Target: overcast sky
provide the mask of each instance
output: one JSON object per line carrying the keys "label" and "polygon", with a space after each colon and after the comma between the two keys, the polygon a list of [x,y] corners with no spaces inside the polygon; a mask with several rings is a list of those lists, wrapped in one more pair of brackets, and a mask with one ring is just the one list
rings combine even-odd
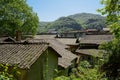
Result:
{"label": "overcast sky", "polygon": [[71,15],[78,13],[84,13],[82,12],[90,13],[99,14],[99,13],[95,11],[99,8],[102,8],[102,5],[100,4],[100,0],[27,0],[28,5],[29,5],[33,8],[34,12],[36,12],[38,14],[40,21],[53,21],[59,18],[59,17]]}

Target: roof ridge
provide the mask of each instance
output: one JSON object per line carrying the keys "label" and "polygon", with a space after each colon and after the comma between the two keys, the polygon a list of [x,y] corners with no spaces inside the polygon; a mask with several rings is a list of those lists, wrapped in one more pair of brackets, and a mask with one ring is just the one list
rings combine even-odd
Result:
{"label": "roof ridge", "polygon": [[0,43],[1,44],[44,44],[49,45],[49,43],[45,42],[28,42],[24,41],[26,42],[4,42]]}

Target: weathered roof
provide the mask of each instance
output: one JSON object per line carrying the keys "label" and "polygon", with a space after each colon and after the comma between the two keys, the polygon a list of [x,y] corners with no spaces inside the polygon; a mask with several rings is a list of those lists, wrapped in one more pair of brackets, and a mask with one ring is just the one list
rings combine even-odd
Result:
{"label": "weathered roof", "polygon": [[16,64],[19,66],[17,67],[24,68],[30,68],[30,67],[39,57],[43,52],[44,51],[47,49],[48,45],[45,43],[33,43],[35,44],[31,43],[27,44],[23,43],[0,43],[0,63],[5,64],[15,65]]}
{"label": "weathered roof", "polygon": [[53,39],[57,36],[55,35],[35,35],[35,37],[33,38],[38,39]]}
{"label": "weathered roof", "polygon": [[60,62],[58,64],[63,67],[66,68],[71,65],[73,60],[76,58],[77,58],[77,56],[71,52],[66,49],[65,50],[66,46],[65,45],[54,39],[50,39],[46,41],[49,42],[51,47],[55,49],[60,55],[61,53],[61,56],[63,57],[59,58],[58,62]]}
{"label": "weathered roof", "polygon": [[106,27],[108,28],[103,28],[103,31],[110,31],[110,28]]}
{"label": "weathered roof", "polygon": [[0,43],[7,42],[7,43],[10,42],[15,42],[15,40],[13,38],[9,37],[0,37]]}
{"label": "weathered roof", "polygon": [[46,39],[45,41],[48,43],[50,43],[50,45],[55,45],[60,47],[61,49],[61,47],[65,49],[66,48],[68,48],[68,46],[62,43],[55,39]]}
{"label": "weathered roof", "polygon": [[[53,48],[56,52],[62,56],[62,57],[59,58],[58,63],[59,65],[65,68],[66,68],[71,65],[73,60],[76,58],[77,58],[77,56],[71,52],[66,49],[64,49],[68,47],[64,44],[63,44],[55,39],[45,39],[45,42],[49,43],[49,46]],[[27,41],[33,41],[35,42],[36,40],[37,42],[41,39],[34,39],[30,40]]]}
{"label": "weathered roof", "polygon": [[54,38],[57,36],[55,35],[37,35],[33,38],[38,39],[48,39],[46,40],[51,39],[55,39],[62,43],[66,45],[69,45],[67,44],[72,45],[76,45],[77,43],[76,42],[76,38]]}
{"label": "weathered roof", "polygon": [[103,50],[93,49],[77,49],[76,52],[80,54],[87,55],[89,55],[97,57],[102,57],[103,53],[102,55]]}
{"label": "weathered roof", "polygon": [[77,45],[76,40],[76,38],[57,38],[55,39],[62,43],[68,45]]}
{"label": "weathered roof", "polygon": [[100,44],[103,42],[108,42],[112,40],[113,39],[113,35],[86,35],[85,37],[81,38],[80,43],[87,43]]}

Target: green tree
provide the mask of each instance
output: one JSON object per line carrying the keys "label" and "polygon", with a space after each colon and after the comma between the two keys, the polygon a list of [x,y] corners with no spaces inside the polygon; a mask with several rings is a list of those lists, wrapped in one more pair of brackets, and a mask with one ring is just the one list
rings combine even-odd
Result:
{"label": "green tree", "polygon": [[111,23],[118,22],[120,19],[120,0],[101,0],[101,4],[105,5],[105,7],[101,9],[97,10],[100,11],[103,15],[106,14],[107,14],[107,20],[110,24],[111,21]]}
{"label": "green tree", "polygon": [[120,45],[120,40],[118,39],[114,39],[114,40],[107,43],[101,45],[100,48],[105,50],[104,54],[105,54],[104,62],[102,66],[101,67],[101,71],[106,73],[106,78],[107,76],[108,80],[116,80],[120,79],[120,47],[119,49]]}
{"label": "green tree", "polygon": [[23,35],[24,34],[32,34],[34,35],[37,31],[37,29],[39,21],[36,13],[33,12],[32,8],[27,5],[26,0],[0,0],[0,33],[1,35],[4,34],[8,35],[13,36],[15,35],[16,31],[21,31]]}
{"label": "green tree", "polygon": [[103,8],[99,10],[97,11],[99,11],[103,14],[106,14],[107,16],[107,21],[111,29],[111,31],[115,37],[115,39],[110,42],[106,43],[101,45],[101,48],[105,50],[104,54],[107,54],[105,55],[109,58],[105,58],[107,57],[104,58],[108,60],[105,60],[105,61],[101,68],[102,71],[105,72],[108,79],[109,80],[119,80],[120,78],[120,58],[119,60],[120,56],[120,48],[119,50],[120,44],[120,0],[102,0],[101,3],[105,5],[104,8]]}
{"label": "green tree", "polygon": [[20,73],[17,66],[10,67],[12,66],[5,64],[7,65],[0,64],[0,80],[18,80],[18,79],[20,75]]}
{"label": "green tree", "polygon": [[105,7],[101,9],[97,10],[100,11],[103,15],[106,14],[107,16],[107,21],[111,29],[111,31],[115,36],[116,38],[120,38],[119,35],[120,37],[120,0],[102,0],[101,3],[101,4],[105,5]]}
{"label": "green tree", "polygon": [[99,69],[99,65],[95,65],[94,69],[93,67],[92,69],[91,66],[89,62],[87,61],[81,61],[78,67],[77,68],[73,68],[70,74],[71,75],[67,77],[65,76],[60,76],[54,79],[55,80],[108,80],[104,77],[104,73],[101,74],[98,70]]}

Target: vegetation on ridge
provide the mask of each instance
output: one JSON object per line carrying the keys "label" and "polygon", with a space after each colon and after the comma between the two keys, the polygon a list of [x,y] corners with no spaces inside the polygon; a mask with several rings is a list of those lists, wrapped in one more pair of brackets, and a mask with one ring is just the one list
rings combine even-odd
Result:
{"label": "vegetation on ridge", "polygon": [[38,29],[39,34],[41,32],[46,32],[50,29],[56,29],[56,31],[61,32],[59,31],[74,30],[79,30],[83,28],[86,29],[96,29],[100,30],[104,27],[106,27],[105,22],[105,17],[104,17],[100,15],[88,13],[78,13],[80,14],[71,15],[67,17],[62,17],[53,22],[45,22],[47,23],[43,22],[40,22],[39,31]]}

